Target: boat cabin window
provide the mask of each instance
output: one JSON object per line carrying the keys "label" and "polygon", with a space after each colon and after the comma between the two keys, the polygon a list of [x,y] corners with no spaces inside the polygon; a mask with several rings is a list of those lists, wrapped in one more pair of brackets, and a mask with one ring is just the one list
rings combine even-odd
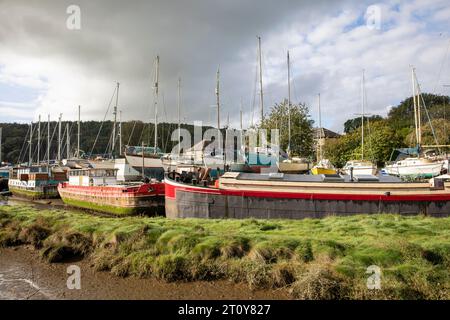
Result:
{"label": "boat cabin window", "polygon": [[118,171],[118,169],[81,169],[79,170],[71,170],[69,173],[70,176],[80,176],[99,177],[115,177],[116,175],[116,171]]}

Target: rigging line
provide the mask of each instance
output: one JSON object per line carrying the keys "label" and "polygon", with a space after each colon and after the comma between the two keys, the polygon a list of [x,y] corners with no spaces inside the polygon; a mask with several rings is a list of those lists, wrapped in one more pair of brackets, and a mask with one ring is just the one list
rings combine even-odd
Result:
{"label": "rigging line", "polygon": [[138,140],[138,144],[139,144],[144,141],[142,140],[143,134],[147,125],[148,125],[147,123],[143,122],[142,124],[142,128],[141,133]]}
{"label": "rigging line", "polygon": [[[52,143],[53,139],[56,132],[56,130],[58,126],[56,124],[54,128],[54,129],[50,138],[50,146]],[[44,159],[47,158],[47,149],[44,155]]]}
{"label": "rigging line", "polygon": [[[164,91],[161,91],[163,108],[163,115],[166,122],[167,123],[169,123],[167,115],[167,111],[165,107],[165,98]],[[167,143],[167,139],[166,139],[166,143],[164,146],[164,125],[162,125],[161,128],[161,143],[164,151],[165,150],[166,150]],[[168,134],[167,136],[166,138],[168,138]],[[164,122],[161,123],[164,124]]]}
{"label": "rigging line", "polygon": [[[436,136],[435,131],[430,118],[428,110],[423,97],[422,94],[420,85],[416,75],[415,74],[415,78],[417,85],[418,92],[421,100],[422,100],[423,106],[425,110],[430,126],[432,132],[436,145],[438,145],[439,144]],[[438,149],[440,153],[440,148],[438,148]]]}
{"label": "rigging line", "polygon": [[443,59],[439,69],[437,80],[435,86],[433,90],[433,92],[436,92],[437,87],[438,87],[441,76],[442,71],[445,67],[445,65],[447,62],[450,46],[450,41],[449,39],[448,44],[446,50],[446,52]]}
{"label": "rigging line", "polygon": [[[47,131],[45,130],[47,123],[41,122],[41,125],[45,127],[41,128],[41,144],[42,146],[43,137],[42,133]],[[35,157],[35,155],[37,159],[37,154],[37,153],[40,146],[39,146],[36,144],[33,150],[33,157]],[[39,164],[38,161],[37,163]],[[34,138],[33,140],[35,140]],[[39,160],[41,160],[40,158]]]}
{"label": "rigging line", "polygon": [[132,138],[133,136],[137,121],[135,119],[133,122],[133,126],[130,134],[129,137],[128,141],[127,146],[129,146]]}
{"label": "rigging line", "polygon": [[[165,102],[165,98],[164,93],[162,93],[163,105],[164,114],[166,119],[166,121],[168,125],[168,133],[166,137],[166,142],[164,147],[164,151],[167,152],[167,146],[169,142],[169,137],[171,137],[171,133],[172,125],[173,123],[168,121],[167,112]],[[164,126],[161,128],[164,129]],[[164,132],[164,131],[165,130],[161,131]]]}
{"label": "rigging line", "polygon": [[[62,141],[66,141],[65,142],[63,145],[61,152],[62,155],[66,153],[67,149],[68,145],[67,147],[66,129],[64,129],[63,137],[61,139]],[[65,122],[66,126],[61,125],[65,128],[67,125],[68,122],[69,124],[69,139],[71,136],[72,130],[74,125],[74,121],[67,121]],[[70,154],[70,149],[69,152]]]}
{"label": "rigging line", "polygon": [[103,126],[103,124],[109,112],[112,102],[117,90],[117,87],[115,87],[109,103],[108,107],[101,124],[95,140],[90,152],[91,155],[94,149],[101,131]]}
{"label": "rigging line", "polygon": [[103,155],[107,155],[108,153],[108,151],[110,147],[112,144],[113,135],[111,135],[113,134],[109,135],[108,143],[106,149],[103,154]]}
{"label": "rigging line", "polygon": [[25,136],[23,144],[18,158],[19,163],[22,163],[22,154],[26,144],[27,138],[29,135],[30,130],[30,126],[28,124],[27,128],[27,132]]}

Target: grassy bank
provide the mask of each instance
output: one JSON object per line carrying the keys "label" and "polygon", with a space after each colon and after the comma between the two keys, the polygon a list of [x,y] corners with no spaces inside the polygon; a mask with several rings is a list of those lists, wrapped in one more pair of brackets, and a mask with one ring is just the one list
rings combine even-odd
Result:
{"label": "grassy bank", "polygon": [[[346,217],[329,217],[324,219],[291,221],[283,220],[172,220],[161,218],[144,218],[138,217],[108,218],[61,210],[39,210],[26,206],[0,206],[0,245],[7,246],[31,244],[40,251],[42,257],[50,262],[58,262],[78,254],[90,259],[97,270],[109,271],[118,276],[156,277],[168,281],[184,281],[228,279],[238,282],[246,282],[250,288],[286,288],[294,298],[319,299],[369,299],[373,298],[414,299],[450,299],[450,218],[404,217],[393,215],[366,215]],[[377,265],[382,269],[381,290],[368,290],[366,268],[371,265]]]}

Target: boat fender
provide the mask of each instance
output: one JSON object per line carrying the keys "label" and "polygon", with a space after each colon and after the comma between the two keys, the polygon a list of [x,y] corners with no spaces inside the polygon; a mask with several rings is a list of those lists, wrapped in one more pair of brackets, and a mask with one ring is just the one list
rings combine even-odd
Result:
{"label": "boat fender", "polygon": [[391,192],[385,192],[384,195],[386,196],[390,196],[391,194]]}

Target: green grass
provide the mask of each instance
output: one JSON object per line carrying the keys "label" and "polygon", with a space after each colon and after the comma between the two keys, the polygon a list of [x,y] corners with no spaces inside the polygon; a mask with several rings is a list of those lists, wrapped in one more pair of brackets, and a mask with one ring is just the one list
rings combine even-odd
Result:
{"label": "green grass", "polygon": [[[286,288],[294,298],[311,299],[450,299],[450,218],[433,218],[421,216],[407,217],[385,214],[298,220],[221,220],[146,218],[140,217],[109,218],[62,210],[38,210],[28,206],[0,206],[0,245],[9,246],[32,243],[45,259],[52,262],[62,261],[73,256],[83,256],[91,260],[97,270],[109,271],[118,276],[154,277],[168,281],[186,281],[227,279],[248,284],[250,288]],[[377,265],[382,269],[381,290],[368,290],[366,268],[371,265]]]}
{"label": "green grass", "polygon": [[59,194],[56,190],[53,192],[45,193],[41,191],[28,190],[20,188],[12,187],[10,185],[9,190],[10,191],[14,194],[33,199],[44,199],[55,198],[59,198]]}
{"label": "green grass", "polygon": [[90,202],[84,201],[65,198],[63,200],[67,205],[75,207],[87,209],[115,215],[119,216],[123,216],[132,215],[136,213],[137,209],[130,207],[131,208],[123,207],[118,207],[118,206],[98,204]]}

